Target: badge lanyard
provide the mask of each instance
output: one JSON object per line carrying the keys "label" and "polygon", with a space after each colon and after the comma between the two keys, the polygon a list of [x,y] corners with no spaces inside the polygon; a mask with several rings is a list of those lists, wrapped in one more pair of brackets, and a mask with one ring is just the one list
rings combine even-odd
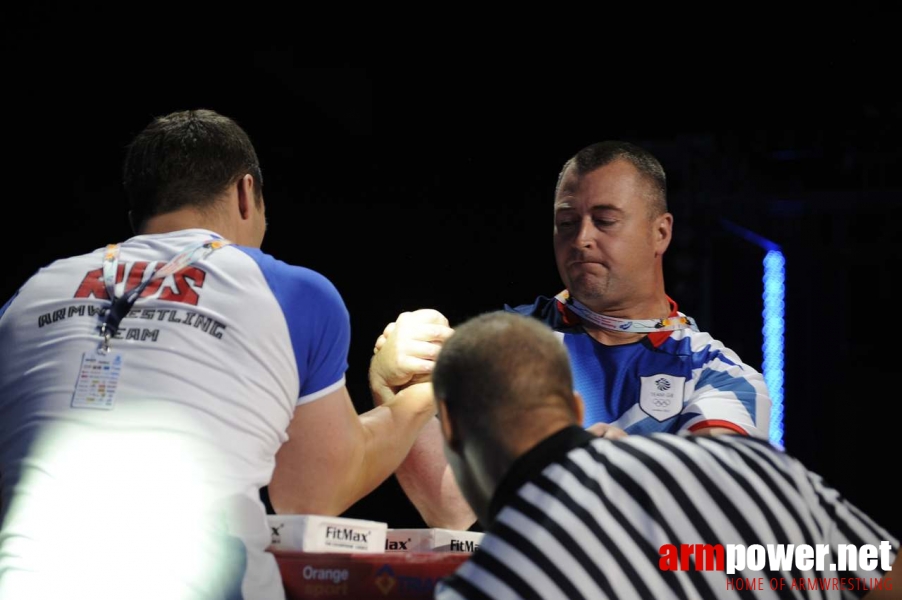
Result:
{"label": "badge lanyard", "polygon": [[111,339],[117,332],[122,319],[131,309],[144,290],[150,282],[177,272],[196,262],[204,259],[213,252],[231,243],[227,240],[221,239],[213,239],[205,242],[193,245],[180,253],[163,266],[155,271],[151,276],[131,289],[124,292],[122,296],[117,298],[115,294],[115,290],[120,244],[111,244],[107,246],[103,262],[103,281],[112,303],[100,328],[100,333],[103,338],[103,342],[99,351],[103,354],[109,353],[111,348]]}
{"label": "badge lanyard", "polygon": [[568,290],[564,290],[554,297],[560,302],[583,319],[600,327],[609,330],[636,333],[652,333],[666,331],[671,331],[688,328],[694,331],[699,331],[695,321],[692,317],[680,315],[658,319],[625,319],[598,314],[571,297]]}

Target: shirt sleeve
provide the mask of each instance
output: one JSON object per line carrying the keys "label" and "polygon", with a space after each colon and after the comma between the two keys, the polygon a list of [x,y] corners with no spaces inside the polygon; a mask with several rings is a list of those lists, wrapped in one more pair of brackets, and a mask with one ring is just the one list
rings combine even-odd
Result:
{"label": "shirt sleeve", "polygon": [[302,404],[319,398],[345,385],[345,373],[348,367],[348,355],[350,343],[350,317],[342,297],[332,282],[321,274],[310,269],[285,263],[259,251],[245,249],[257,262],[285,317],[296,360],[300,383],[297,403]]}
{"label": "shirt sleeve", "polygon": [[693,368],[688,397],[680,416],[679,431],[691,431],[712,426],[723,427],[758,438],[768,439],[772,403],[762,374],[748,365],[744,364],[734,352],[706,333],[692,340],[692,354]]}

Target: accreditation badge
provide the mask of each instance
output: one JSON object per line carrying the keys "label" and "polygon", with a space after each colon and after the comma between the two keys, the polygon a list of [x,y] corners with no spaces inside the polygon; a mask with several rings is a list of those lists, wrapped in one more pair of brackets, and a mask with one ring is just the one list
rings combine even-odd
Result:
{"label": "accreditation badge", "polygon": [[97,352],[86,352],[83,356],[71,404],[71,408],[87,408],[109,410],[113,408],[115,392],[120,378],[122,365],[122,357],[119,353],[104,354]]}

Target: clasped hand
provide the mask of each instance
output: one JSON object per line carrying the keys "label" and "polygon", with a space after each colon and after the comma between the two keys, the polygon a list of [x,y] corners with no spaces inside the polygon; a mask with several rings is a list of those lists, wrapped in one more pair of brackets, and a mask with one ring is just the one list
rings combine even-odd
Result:
{"label": "clasped hand", "polygon": [[421,309],[413,311],[402,312],[393,323],[389,323],[376,341],[369,371],[370,385],[377,403],[385,402],[406,385],[428,381],[443,343],[449,338],[453,331],[444,315],[433,309]]}

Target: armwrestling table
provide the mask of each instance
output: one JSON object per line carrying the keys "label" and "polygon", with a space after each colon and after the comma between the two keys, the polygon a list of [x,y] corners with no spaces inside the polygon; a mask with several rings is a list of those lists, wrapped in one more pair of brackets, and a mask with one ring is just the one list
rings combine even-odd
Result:
{"label": "armwrestling table", "polygon": [[470,557],[470,553],[444,552],[400,552],[347,554],[343,553],[316,553],[270,549],[277,561],[288,600],[300,600],[342,598],[355,600],[432,599],[434,588],[438,580],[452,573],[461,564]]}

